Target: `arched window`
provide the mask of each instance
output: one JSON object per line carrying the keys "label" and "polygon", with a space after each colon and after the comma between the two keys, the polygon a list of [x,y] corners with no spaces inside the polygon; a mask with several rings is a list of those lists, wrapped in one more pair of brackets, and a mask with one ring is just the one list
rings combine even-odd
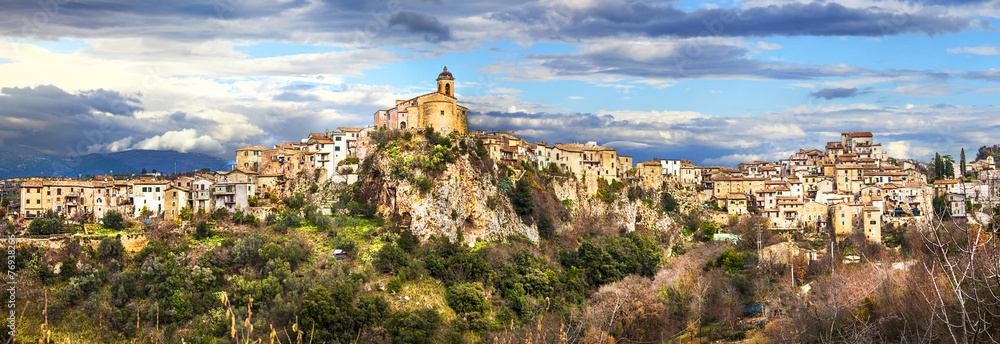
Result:
{"label": "arched window", "polygon": [[406,129],[406,122],[404,121],[402,122],[400,122],[400,129]]}
{"label": "arched window", "polygon": [[445,84],[445,93],[450,95],[451,94],[450,85],[451,84]]}

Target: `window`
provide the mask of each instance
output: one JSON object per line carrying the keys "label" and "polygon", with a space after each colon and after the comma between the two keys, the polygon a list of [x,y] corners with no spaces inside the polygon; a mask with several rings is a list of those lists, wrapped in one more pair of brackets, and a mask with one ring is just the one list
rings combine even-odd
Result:
{"label": "window", "polygon": [[337,146],[335,147],[335,151],[341,151],[341,147]]}
{"label": "window", "polygon": [[335,136],[335,141],[342,141],[342,137],[338,136],[336,138]]}
{"label": "window", "polygon": [[160,187],[156,187],[156,192],[160,192]]}
{"label": "window", "polygon": [[443,110],[441,110],[440,113],[440,115],[444,116],[443,115],[445,114]]}
{"label": "window", "polygon": [[61,195],[61,188],[57,188],[57,195]]}

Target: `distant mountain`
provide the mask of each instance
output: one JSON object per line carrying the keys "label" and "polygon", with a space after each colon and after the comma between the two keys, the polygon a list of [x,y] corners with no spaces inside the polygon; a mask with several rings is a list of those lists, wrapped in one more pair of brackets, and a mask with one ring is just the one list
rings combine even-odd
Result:
{"label": "distant mountain", "polygon": [[173,151],[138,150],[110,153],[102,153],[71,157],[61,157],[44,153],[30,147],[21,145],[0,145],[0,179],[16,177],[45,176],[60,176],[75,177],[79,175],[87,175],[117,173],[140,173],[144,167],[149,173],[154,169],[162,173],[182,172],[207,168],[214,170],[228,170],[233,163],[216,157],[198,153],[184,153]]}

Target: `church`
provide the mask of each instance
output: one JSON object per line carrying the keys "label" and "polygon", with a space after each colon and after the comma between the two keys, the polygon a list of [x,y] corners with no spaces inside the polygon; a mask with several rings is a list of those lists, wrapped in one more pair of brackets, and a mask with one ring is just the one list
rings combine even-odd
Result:
{"label": "church", "polygon": [[374,115],[374,123],[376,127],[391,129],[404,129],[433,127],[435,131],[445,134],[449,134],[454,131],[464,135],[468,133],[467,120],[467,108],[457,104],[457,99],[454,94],[455,90],[453,75],[445,68],[437,77],[437,91],[406,100],[395,100],[395,106],[377,111]]}

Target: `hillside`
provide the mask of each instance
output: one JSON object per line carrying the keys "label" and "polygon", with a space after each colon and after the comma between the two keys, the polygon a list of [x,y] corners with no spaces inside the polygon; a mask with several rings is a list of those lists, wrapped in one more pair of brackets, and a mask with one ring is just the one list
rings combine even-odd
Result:
{"label": "hillside", "polygon": [[168,173],[175,171],[175,163],[178,172],[209,168],[213,170],[228,170],[230,163],[223,159],[199,153],[182,153],[174,151],[139,150],[110,153],[101,153],[70,157],[61,157],[44,153],[24,145],[0,145],[0,179],[36,176],[63,176],[74,177],[80,175],[88,175],[114,173],[139,173],[144,168],[150,171],[155,170]]}
{"label": "hillside", "polygon": [[992,155],[996,159],[1000,159],[1000,143],[991,147],[987,146],[983,146],[978,149],[976,157],[974,161],[978,161],[986,158]]}

